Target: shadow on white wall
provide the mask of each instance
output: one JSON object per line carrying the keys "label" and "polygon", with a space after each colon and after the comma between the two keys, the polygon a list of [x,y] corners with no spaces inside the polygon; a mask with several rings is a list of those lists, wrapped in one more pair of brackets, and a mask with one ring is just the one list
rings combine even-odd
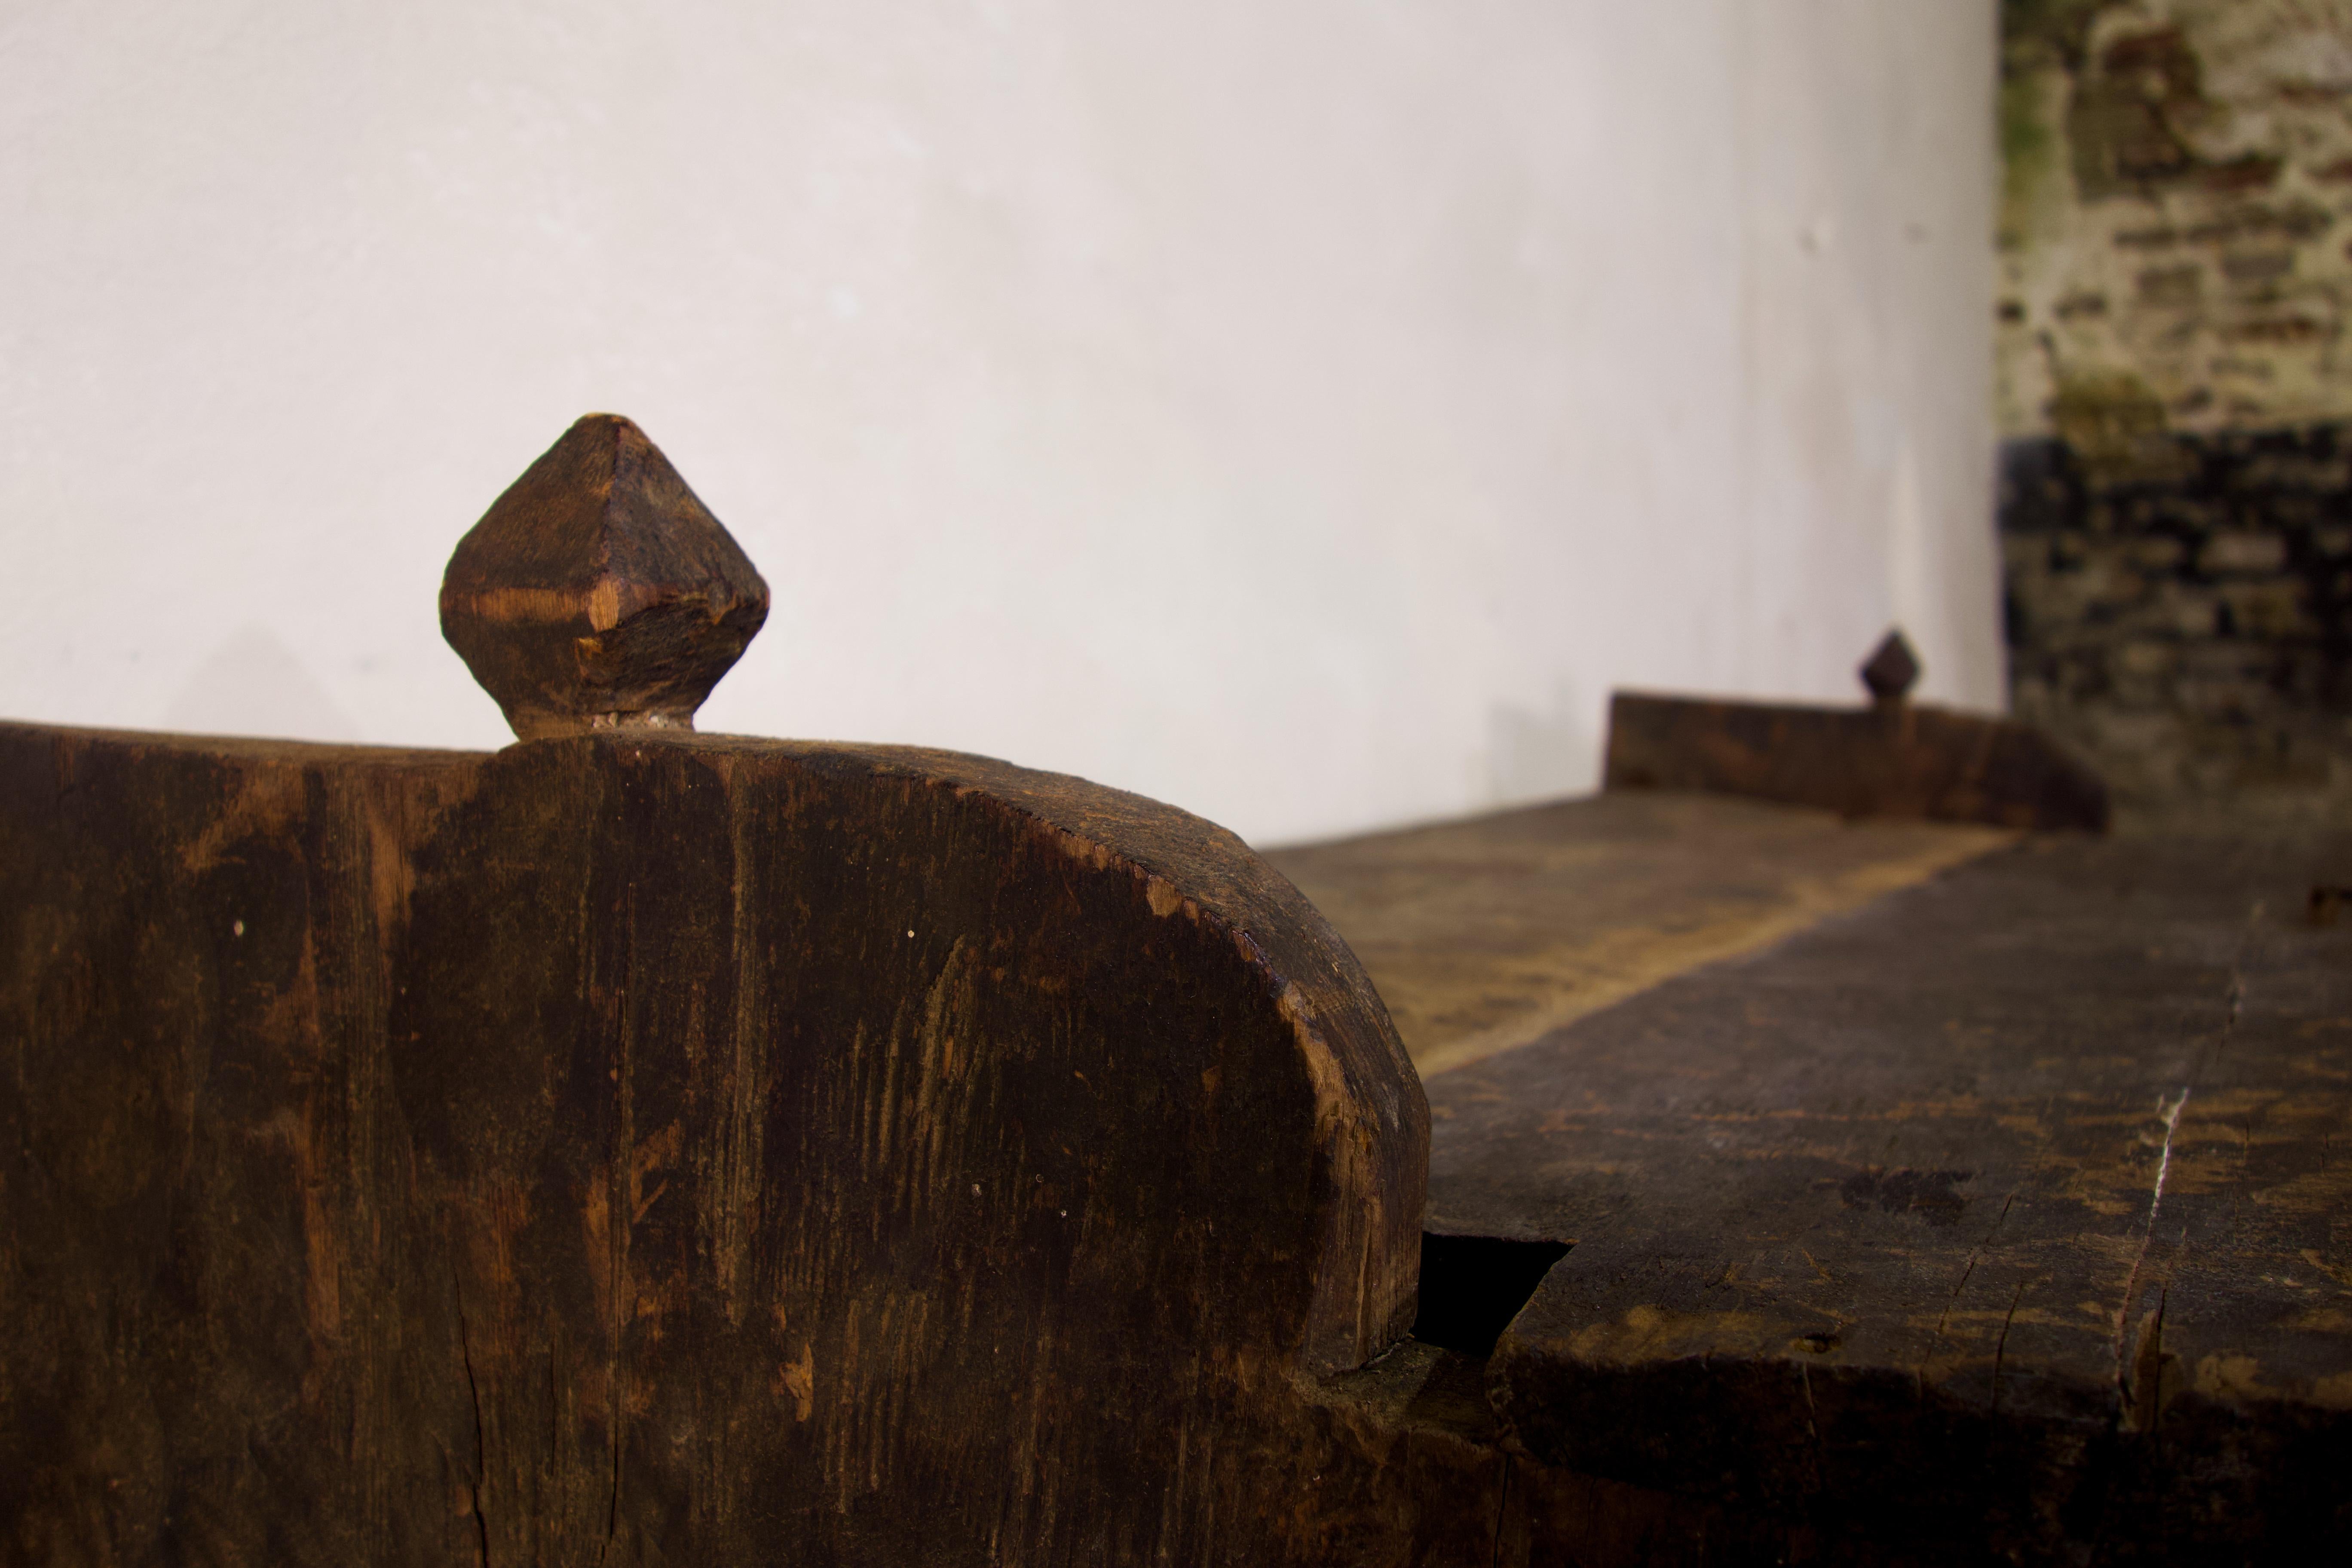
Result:
{"label": "shadow on white wall", "polygon": [[1554,682],[1549,704],[1538,710],[1499,704],[1490,710],[1486,798],[1497,805],[1527,803],[1559,797],[1589,789],[1599,770],[1600,740],[1591,720],[1589,701],[1573,681],[1563,679]]}
{"label": "shadow on white wall", "polygon": [[267,627],[250,622],[236,631],[203,659],[163,711],[163,729],[199,734],[244,735],[334,742],[358,742],[363,731],[304,667],[299,656]]}

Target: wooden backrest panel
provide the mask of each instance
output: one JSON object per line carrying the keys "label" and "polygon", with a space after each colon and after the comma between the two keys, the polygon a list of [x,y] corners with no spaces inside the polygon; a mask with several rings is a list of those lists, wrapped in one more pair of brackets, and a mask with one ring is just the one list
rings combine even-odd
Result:
{"label": "wooden backrest panel", "polygon": [[628,731],[470,754],[205,742],[0,725],[0,1311],[15,1328],[0,1360],[0,1549],[13,1561],[1042,1563],[1278,1560],[1296,1552],[1285,1493],[1305,1479],[1277,1449],[1323,1375],[1367,1362],[1410,1325],[1429,1131],[1420,1087],[1355,960],[1299,895],[1222,829],[1139,797],[968,756]]}
{"label": "wooden backrest panel", "polygon": [[1982,823],[2016,829],[2106,829],[2109,815],[2108,793],[2100,776],[2042,731],[2014,721],[1923,705],[1890,703],[1860,710],[1685,698],[1621,691],[1612,694],[1603,780],[1606,790],[1653,789],[1731,794],[1837,811],[1843,815]]}

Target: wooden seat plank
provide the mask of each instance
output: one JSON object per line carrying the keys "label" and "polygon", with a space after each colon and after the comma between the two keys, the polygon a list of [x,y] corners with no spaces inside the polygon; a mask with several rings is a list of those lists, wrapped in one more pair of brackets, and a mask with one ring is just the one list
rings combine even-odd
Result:
{"label": "wooden seat plank", "polygon": [[1489,1390],[1516,1445],[1562,1468],[1901,1540],[1929,1533],[1982,1552],[2158,1535],[2227,1547],[2276,1530],[2344,1531],[2333,1474],[2352,1447],[2352,1252],[2345,1247],[2352,1119],[2352,930],[2306,921],[2307,890],[2352,864],[2352,836],[2040,838],[1829,919],[1767,951],[1681,975],[1513,1050],[1433,1079],[1432,1227],[1574,1242],[1496,1351]]}
{"label": "wooden seat plank", "polygon": [[1266,855],[1343,932],[1375,983],[1417,1068],[1425,1079],[1525,1044],[1685,970],[1759,949],[1824,919],[2015,840],[2014,832],[1984,826],[1895,820],[1849,822],[1834,814],[1718,796],[1643,791],[1610,794],[1327,844],[1269,850]]}

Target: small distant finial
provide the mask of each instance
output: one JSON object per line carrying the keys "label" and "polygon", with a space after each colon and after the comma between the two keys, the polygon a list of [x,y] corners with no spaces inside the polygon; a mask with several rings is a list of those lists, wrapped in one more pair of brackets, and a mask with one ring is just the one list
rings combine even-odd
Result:
{"label": "small distant finial", "polygon": [[439,597],[443,633],[523,740],[625,727],[691,728],[694,712],[761,628],[769,608],[769,588],[740,549],[639,427],[618,415],[584,416],[499,498],[452,553]]}
{"label": "small distant finial", "polygon": [[1887,707],[1902,704],[1922,670],[1916,656],[1899,628],[1891,628],[1866,662],[1860,667],[1859,675],[1877,706]]}

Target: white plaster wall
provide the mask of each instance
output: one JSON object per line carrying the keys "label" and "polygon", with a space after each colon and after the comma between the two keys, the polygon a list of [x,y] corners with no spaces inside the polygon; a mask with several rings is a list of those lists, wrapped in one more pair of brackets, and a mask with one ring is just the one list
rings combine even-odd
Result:
{"label": "white plaster wall", "polygon": [[776,596],[769,628],[703,712],[706,729],[940,743],[1074,772],[1175,800],[1263,841],[1331,833],[1590,787],[1612,685],[1835,698],[1890,617],[1913,629],[1932,697],[2000,702],[1989,413],[1994,0],[1011,0],[350,3],[0,3],[0,714],[47,721],[485,746],[505,739],[495,710],[437,637],[434,595],[447,550],[500,489],[581,412],[612,408],[643,423],[763,568]]}

